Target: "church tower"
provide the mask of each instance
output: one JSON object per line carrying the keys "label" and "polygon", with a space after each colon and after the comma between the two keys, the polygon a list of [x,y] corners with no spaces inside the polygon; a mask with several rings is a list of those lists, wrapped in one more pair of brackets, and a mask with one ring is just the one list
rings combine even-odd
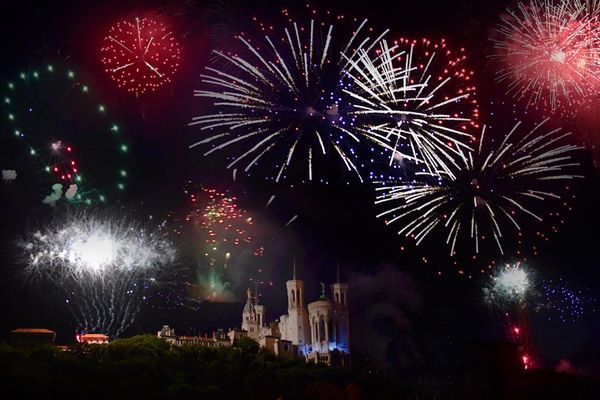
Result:
{"label": "church tower", "polygon": [[331,289],[333,304],[333,339],[336,348],[347,353],[350,353],[349,334],[350,331],[349,326],[348,293],[348,284],[340,282],[339,264],[337,270],[337,276],[336,283],[330,285]]}
{"label": "church tower", "polygon": [[247,301],[245,305],[243,310],[242,321],[242,329],[247,331],[249,337],[256,340],[259,338],[260,332],[260,326],[261,326],[259,321],[260,315],[257,311],[255,306],[252,300],[252,292],[248,287],[247,294]]}
{"label": "church tower", "polygon": [[308,311],[304,306],[304,282],[296,278],[296,267],[294,262],[292,279],[286,282],[288,301],[288,311],[287,315],[283,315],[280,320],[279,327],[281,334],[281,339],[290,340],[293,344],[298,346],[300,352],[305,353],[305,347],[310,344],[310,334],[308,316]]}

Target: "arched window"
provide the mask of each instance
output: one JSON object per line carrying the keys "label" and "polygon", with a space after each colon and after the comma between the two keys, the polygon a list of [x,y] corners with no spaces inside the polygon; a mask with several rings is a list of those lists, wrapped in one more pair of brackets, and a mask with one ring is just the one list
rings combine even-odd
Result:
{"label": "arched window", "polygon": [[335,296],[335,301],[339,303],[340,301],[339,293],[336,292],[334,298]]}
{"label": "arched window", "polygon": [[300,293],[299,289],[296,289],[296,297],[298,304],[301,304],[301,300]]}
{"label": "arched window", "polygon": [[292,289],[291,295],[292,303],[293,304],[295,304],[295,291]]}
{"label": "arched window", "polygon": [[320,319],[318,325],[318,331],[319,341],[323,341],[325,338],[325,323],[323,319]]}

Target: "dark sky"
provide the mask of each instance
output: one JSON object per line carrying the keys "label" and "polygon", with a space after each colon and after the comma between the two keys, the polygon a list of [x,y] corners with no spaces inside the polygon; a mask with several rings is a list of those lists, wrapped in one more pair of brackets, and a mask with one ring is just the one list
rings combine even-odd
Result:
{"label": "dark sky", "polygon": [[[207,159],[186,147],[192,140],[192,132],[185,127],[195,109],[191,89],[196,88],[210,48],[220,40],[222,17],[214,16],[215,10],[226,10],[225,26],[250,11],[259,15],[275,15],[283,5],[277,1],[229,2],[154,2],[110,1],[12,2],[11,11],[1,13],[3,61],[0,72],[3,82],[22,68],[59,55],[87,74],[125,127],[132,146],[131,162],[133,181],[120,204],[143,213],[161,213],[180,204],[182,184],[189,179],[236,193],[246,208],[262,213],[271,226],[279,227],[280,249],[271,261],[274,287],[264,295],[272,319],[285,310],[284,281],[290,276],[292,256],[298,257],[299,270],[307,280],[308,299],[318,295],[319,280],[333,281],[336,263],[339,258],[346,280],[370,276],[374,286],[389,278],[407,291],[406,295],[385,300],[398,309],[406,322],[372,327],[378,333],[374,342],[395,349],[392,366],[428,362],[441,368],[460,344],[473,339],[499,339],[502,335],[499,322],[482,303],[481,286],[484,278],[459,276],[442,246],[432,243],[417,248],[401,240],[375,216],[370,186],[339,182],[329,185],[309,184],[274,188],[255,176],[234,182],[218,158]],[[386,1],[320,1],[319,9],[330,9],[369,19],[372,24],[409,37],[442,37],[468,49],[471,66],[476,70],[483,119],[492,111],[505,119],[513,119],[511,107],[490,106],[490,102],[512,104],[493,80],[493,69],[487,57],[490,50],[488,37],[508,1]],[[185,34],[182,66],[172,86],[138,100],[117,90],[103,73],[98,61],[98,43],[106,26],[121,17],[156,9],[167,10],[180,34]],[[561,277],[576,285],[588,285],[596,296],[600,296],[598,285],[597,228],[600,222],[599,174],[586,155],[582,156],[586,179],[575,186],[574,211],[567,214],[565,224],[531,261],[543,276]],[[46,326],[59,331],[59,340],[69,342],[72,330],[65,310],[43,301],[48,295],[16,283],[20,277],[14,273],[11,242],[23,227],[45,217],[47,210],[32,210],[3,198],[2,248],[3,266],[0,298],[5,306],[0,323],[0,337],[6,337],[9,330],[26,325]],[[532,329],[538,350],[550,366],[560,358],[576,359],[594,346],[600,330],[597,314],[588,313],[577,324],[548,322],[541,316],[532,315]],[[181,331],[206,331],[239,324],[241,304],[203,304],[198,312],[144,310],[132,332],[153,332],[168,322]],[[365,312],[381,303],[363,289],[354,305],[356,325],[366,320]],[[272,210],[264,211],[265,201],[275,192],[279,194]],[[300,216],[289,230],[282,227],[294,213]],[[360,348],[372,338],[353,337]],[[431,260],[424,265],[422,256]]]}

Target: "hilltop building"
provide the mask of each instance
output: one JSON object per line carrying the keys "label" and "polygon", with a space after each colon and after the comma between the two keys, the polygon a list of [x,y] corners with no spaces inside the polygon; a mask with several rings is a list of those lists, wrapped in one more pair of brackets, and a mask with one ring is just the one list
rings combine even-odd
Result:
{"label": "hilltop building", "polygon": [[338,271],[336,283],[330,285],[330,299],[326,293],[325,284],[321,282],[321,296],[305,306],[304,281],[296,278],[296,269],[294,264],[292,279],[286,282],[288,302],[287,313],[280,316],[278,320],[266,324],[266,307],[258,302],[257,296],[253,296],[251,290],[247,290],[247,300],[242,312],[241,329],[230,329],[226,335],[222,329],[213,333],[212,337],[178,336],[167,324],[156,334],[174,345],[192,343],[212,347],[223,347],[230,346],[237,340],[243,337],[248,337],[254,340],[264,349],[286,359],[303,359],[307,362],[323,363],[336,366],[349,366],[350,336],[348,301],[348,284],[340,282]]}

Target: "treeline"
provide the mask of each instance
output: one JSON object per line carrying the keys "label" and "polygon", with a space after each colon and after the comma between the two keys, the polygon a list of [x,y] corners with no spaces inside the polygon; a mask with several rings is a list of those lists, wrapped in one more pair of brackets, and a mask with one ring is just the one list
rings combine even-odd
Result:
{"label": "treeline", "polygon": [[253,340],[244,338],[230,348],[211,348],[194,345],[174,347],[151,334],[113,341],[108,345],[74,345],[66,352],[52,345],[27,350],[14,348],[0,342],[0,392],[3,398],[119,399],[124,398],[135,400],[160,399],[324,399],[409,399],[414,400],[515,399],[596,399],[600,390],[600,383],[598,379],[543,370],[523,371],[516,355],[504,346],[479,347],[465,353],[470,361],[464,363],[463,367],[443,373],[444,382],[421,375],[418,379],[405,380],[410,371],[392,373],[370,370],[365,363],[358,363],[350,370],[279,359],[269,353],[261,352]]}
{"label": "treeline", "polygon": [[167,399],[344,399],[399,398],[405,388],[392,387],[384,376],[305,363],[301,361],[284,361],[268,353],[260,352],[254,340],[242,340],[231,348],[208,348],[197,345],[171,346],[163,340],[149,334],[114,341],[108,345],[75,345],[67,352],[50,345],[29,350],[16,349],[0,343],[0,387],[3,395],[14,394],[19,398],[88,398]]}

